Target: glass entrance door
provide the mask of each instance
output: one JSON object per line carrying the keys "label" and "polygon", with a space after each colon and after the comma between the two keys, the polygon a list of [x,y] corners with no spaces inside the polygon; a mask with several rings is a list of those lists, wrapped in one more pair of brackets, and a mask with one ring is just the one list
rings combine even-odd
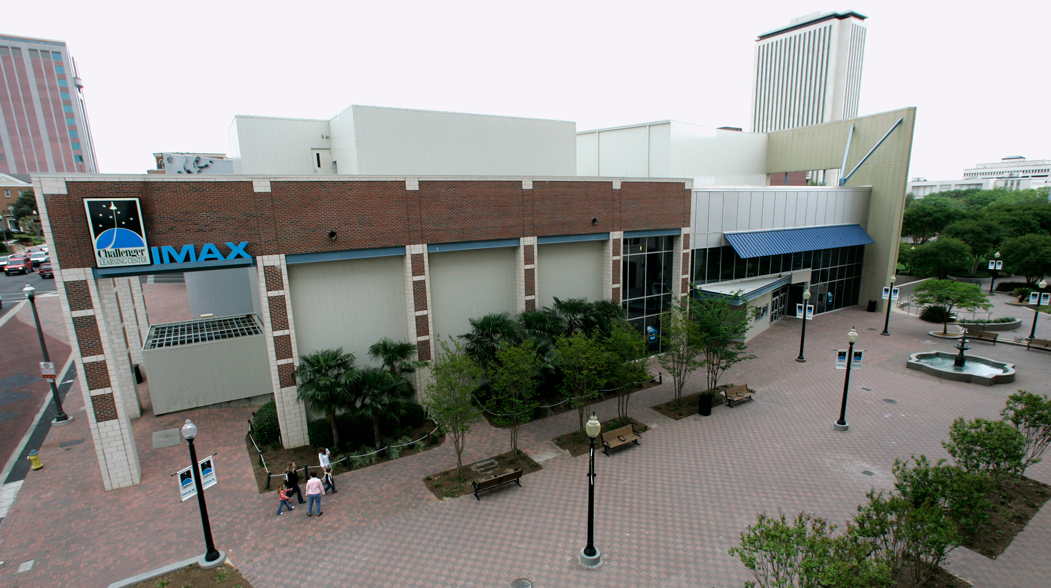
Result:
{"label": "glass entrance door", "polygon": [[770,320],[771,324],[776,322],[783,318],[786,312],[789,287],[787,285],[780,288],[773,293],[771,303]]}

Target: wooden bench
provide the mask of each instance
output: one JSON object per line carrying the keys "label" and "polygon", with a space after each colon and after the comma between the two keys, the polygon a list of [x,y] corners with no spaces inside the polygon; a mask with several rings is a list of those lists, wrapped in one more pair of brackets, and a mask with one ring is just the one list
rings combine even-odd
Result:
{"label": "wooden bench", "polygon": [[756,392],[748,389],[746,385],[737,385],[726,389],[724,393],[729,407],[733,408],[733,402],[742,402],[746,400],[755,400],[752,398]]}
{"label": "wooden bench", "polygon": [[631,443],[639,445],[639,437],[635,434],[632,425],[627,425],[612,431],[603,432],[599,435],[603,446],[603,452],[608,456],[610,450]]}
{"label": "wooden bench", "polygon": [[995,346],[999,334],[991,332],[966,330],[966,338],[971,339],[980,340],[992,342]]}
{"label": "wooden bench", "polygon": [[474,495],[476,499],[480,501],[479,492],[495,488],[507,484],[515,483],[521,488],[520,479],[523,474],[523,470],[515,470],[480,482],[472,481],[472,485],[474,489]]}
{"label": "wooden bench", "polygon": [[1034,338],[1028,341],[1027,345],[1027,349],[1034,348],[1042,349],[1047,350],[1051,350],[1051,340],[1047,340]]}

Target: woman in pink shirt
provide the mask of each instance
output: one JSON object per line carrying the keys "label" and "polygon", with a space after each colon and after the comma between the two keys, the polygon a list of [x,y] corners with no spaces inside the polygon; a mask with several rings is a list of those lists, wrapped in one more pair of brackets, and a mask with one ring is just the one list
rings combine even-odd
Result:
{"label": "woman in pink shirt", "polygon": [[317,472],[310,472],[310,478],[306,484],[306,491],[309,503],[308,508],[308,516],[312,516],[313,505],[316,503],[319,517],[323,514],[321,508],[321,497],[325,492],[321,481],[317,476]]}

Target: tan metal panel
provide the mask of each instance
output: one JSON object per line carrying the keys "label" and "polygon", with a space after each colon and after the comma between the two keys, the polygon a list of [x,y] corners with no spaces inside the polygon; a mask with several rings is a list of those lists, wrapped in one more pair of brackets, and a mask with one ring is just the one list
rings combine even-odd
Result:
{"label": "tan metal panel", "polygon": [[516,313],[515,276],[515,247],[499,248],[429,254],[431,297],[433,305],[433,323],[436,335],[442,338],[449,336],[456,337],[470,330],[469,318],[479,318],[490,313],[506,312],[512,314]]}
{"label": "tan metal panel", "polygon": [[605,261],[604,252],[605,241],[591,241],[587,242],[540,245],[538,253],[538,288],[537,307],[552,307],[555,297],[564,300],[570,298],[585,298],[592,301],[603,299],[602,274]]}

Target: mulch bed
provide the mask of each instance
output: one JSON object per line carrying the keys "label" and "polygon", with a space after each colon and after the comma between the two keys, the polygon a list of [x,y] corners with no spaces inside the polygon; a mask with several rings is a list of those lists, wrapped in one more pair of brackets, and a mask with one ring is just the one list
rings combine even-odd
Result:
{"label": "mulch bed", "polygon": [[1051,496],[1051,486],[1028,478],[997,480],[995,489],[991,497],[994,507],[985,526],[964,546],[984,556],[995,559],[1006,550],[1013,540],[1024,528]]}
{"label": "mulch bed", "polygon": [[[938,568],[932,576],[923,583],[923,588],[973,588],[974,585],[957,577],[947,571],[943,568]],[[908,580],[903,580],[896,585],[895,588],[913,588],[914,584]]]}
{"label": "mulch bed", "polygon": [[[679,420],[688,416],[698,414],[699,410],[699,399],[701,392],[686,395],[677,400],[673,400],[651,407],[654,410],[666,416],[675,420]],[[715,388],[716,394],[712,400],[712,408],[726,403],[725,395],[717,393],[733,386],[733,383],[720,385]]]}
{"label": "mulch bed", "polygon": [[[589,452],[590,444],[590,439],[584,431],[577,430],[570,433],[556,437],[551,441],[563,450],[569,451],[571,456],[575,457]],[[601,422],[601,430],[610,431],[631,424],[636,435],[648,431],[650,427],[630,418],[624,420],[616,418]],[[601,442],[596,438],[596,451],[601,449]]]}
{"label": "mulch bed", "polygon": [[[298,470],[304,466],[318,466],[318,448],[308,445],[289,449],[279,447],[275,448],[261,447],[266,464],[273,475],[282,474],[290,462],[295,462]],[[278,491],[284,486],[281,478],[271,478],[269,491],[266,487],[268,475],[260,462],[258,454],[250,438],[247,434],[245,440],[259,492]],[[446,436],[439,432],[429,438],[425,447],[402,448],[400,459],[428,450],[441,444]],[[428,419],[424,424],[414,430],[410,438],[418,439],[435,429],[435,424]],[[330,461],[334,463],[345,455],[359,455],[372,449],[359,448],[348,452],[343,451],[337,452],[330,448],[332,452]],[[336,476],[353,469],[352,460],[334,465],[332,474]],[[390,461],[387,456],[377,458],[374,464]],[[309,477],[300,472],[301,488]]]}
{"label": "mulch bed", "polygon": [[[553,408],[538,410],[539,415],[531,420],[538,420],[546,418],[572,410],[576,410],[576,407],[570,402],[564,402]],[[506,428],[506,426],[497,424],[493,415],[486,411],[482,410],[483,415],[488,424],[496,428]],[[633,394],[640,391],[660,385],[657,381],[649,381],[640,385],[631,392]],[[619,396],[619,393],[611,392],[593,401],[596,404],[605,400]],[[556,400],[545,400],[540,403],[553,402],[559,402]]]}
{"label": "mulch bed", "polygon": [[205,587],[224,588],[252,588],[251,584],[246,580],[238,570],[228,563],[213,569],[205,570],[195,564],[174,572],[136,584],[131,588],[201,588]]}
{"label": "mulch bed", "polygon": [[[523,470],[523,476],[543,469],[541,465],[533,460],[525,453],[519,450],[516,464],[511,451],[489,458],[496,461],[496,468],[483,473],[477,471],[465,463],[461,473],[462,477],[457,477],[457,472],[455,468],[425,477],[424,482],[427,488],[440,500],[451,499],[474,493],[471,481],[481,481],[519,469]],[[480,464],[488,460],[483,460],[475,464]],[[500,488],[492,491],[499,492]]]}

